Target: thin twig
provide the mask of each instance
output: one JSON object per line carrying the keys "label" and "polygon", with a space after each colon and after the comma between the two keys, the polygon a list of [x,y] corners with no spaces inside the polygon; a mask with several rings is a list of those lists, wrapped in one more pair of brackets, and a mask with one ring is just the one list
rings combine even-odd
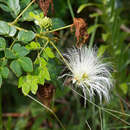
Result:
{"label": "thin twig", "polygon": [[130,125],[130,123],[129,123],[126,121],[122,119],[110,112],[106,110],[106,109],[99,106],[94,103],[79,93],[75,90],[73,88],[69,87],[69,88],[81,97],[88,101],[90,103],[95,106],[99,109],[100,109],[109,114],[118,119],[124,123],[128,125]]}
{"label": "thin twig", "polygon": [[12,26],[16,28],[17,30],[22,31],[22,30],[26,32],[29,31],[25,29],[17,26],[15,25],[10,24],[12,23],[8,23],[9,26]]}
{"label": "thin twig", "polygon": [[36,0],[32,0],[27,6],[17,17],[11,24],[13,25],[16,24],[19,19],[24,13],[35,1]]}
{"label": "thin twig", "polygon": [[130,104],[123,99],[119,94],[115,93],[113,93],[117,96],[119,97],[117,98],[121,98],[119,99],[123,101],[123,103],[125,103],[129,108],[130,106]]}
{"label": "thin twig", "polygon": [[52,41],[50,41],[51,45],[55,48],[57,52],[60,56],[69,69],[72,71],[71,67],[70,66],[63,56],[62,55],[61,53]]}
{"label": "thin twig", "polygon": [[63,129],[64,130],[65,130],[65,128],[62,123],[54,112],[49,108],[34,98],[32,96],[28,95],[27,94],[28,97],[39,104],[51,113],[53,114],[53,115],[59,123],[60,125]]}
{"label": "thin twig", "polygon": [[21,117],[25,117],[26,114],[16,113],[4,113],[3,112],[2,117],[14,117],[16,118],[19,117],[17,118]]}
{"label": "thin twig", "polygon": [[[96,32],[96,29],[98,28],[95,28],[91,36],[89,44],[89,48],[92,48],[93,45]],[[95,20],[95,24],[94,24],[95,26],[98,22],[98,16],[96,16]]]}
{"label": "thin twig", "polygon": [[103,127],[102,123],[103,125],[102,118],[101,112],[102,112],[100,108],[99,111],[100,118],[101,126],[101,130],[103,130],[103,129],[102,125]]}
{"label": "thin twig", "polygon": [[71,5],[70,0],[67,0],[68,6],[72,17],[74,20],[74,13]]}
{"label": "thin twig", "polygon": [[39,58],[39,57],[47,45],[48,45],[49,41],[48,40],[44,46],[43,46],[41,50],[38,54],[34,62],[35,65],[37,58]]}
{"label": "thin twig", "polygon": [[126,25],[122,24],[120,27],[120,29],[124,31],[125,32],[130,33],[130,27],[129,29]]}
{"label": "thin twig", "polygon": [[89,129],[92,130],[87,120],[85,121]]}
{"label": "thin twig", "polygon": [[12,49],[13,46],[16,41],[16,39],[15,39],[10,46],[9,49]]}
{"label": "thin twig", "polygon": [[55,29],[50,31],[43,32],[40,34],[46,34],[51,33],[57,31],[63,30],[64,29],[69,28],[73,25],[71,24],[69,25]]}

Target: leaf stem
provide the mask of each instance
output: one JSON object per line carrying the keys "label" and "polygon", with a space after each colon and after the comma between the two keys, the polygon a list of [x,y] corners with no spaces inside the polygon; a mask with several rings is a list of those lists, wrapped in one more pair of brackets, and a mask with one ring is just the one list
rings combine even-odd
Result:
{"label": "leaf stem", "polygon": [[13,25],[16,24],[19,19],[24,13],[35,1],[36,0],[32,0],[27,6],[16,18],[11,24]]}
{"label": "leaf stem", "polygon": [[[96,29],[98,28],[95,28],[91,36],[89,44],[89,48],[92,48],[93,45],[96,32]],[[96,16],[95,22],[95,26],[98,22],[98,16]]]}
{"label": "leaf stem", "polygon": [[70,87],[69,87],[71,90],[81,97],[82,97],[87,101],[99,109],[100,109],[109,114],[118,119],[124,123],[128,125],[130,125],[130,123],[126,121],[123,119],[122,119],[114,114],[110,112],[105,108],[99,106],[85,97],[81,94],[77,92],[77,91]]}
{"label": "leaf stem", "polygon": [[38,54],[34,62],[35,65],[37,58],[39,58],[39,56],[40,56],[42,52],[48,44],[49,42],[48,40],[44,46],[43,46],[41,50]]}
{"label": "leaf stem", "polygon": [[67,0],[68,5],[72,18],[73,20],[74,18],[74,13],[71,5],[70,0]]}
{"label": "leaf stem", "polygon": [[101,123],[100,127],[101,125],[101,130],[103,130],[103,126],[102,123],[103,125],[102,116],[102,112],[100,108],[99,111],[100,123],[101,121],[100,125]]}
{"label": "leaf stem", "polygon": [[71,24],[60,28],[59,28],[46,32],[40,33],[42,34],[51,33],[57,31],[63,30],[64,29],[69,28],[73,25]]}
{"label": "leaf stem", "polygon": [[64,130],[65,130],[65,128],[62,123],[57,116],[53,111],[53,110],[49,108],[34,98],[32,96],[28,95],[27,94],[28,97],[39,104],[51,113],[53,114],[53,115],[59,123],[60,125],[63,129]]}
{"label": "leaf stem", "polygon": [[9,49],[11,49],[16,41],[16,39],[15,39],[10,46]]}
{"label": "leaf stem", "polygon": [[[63,30],[64,29],[69,28],[73,25],[72,24],[59,28],[46,32],[39,33],[43,35],[46,34],[51,33],[57,31]],[[28,30],[25,29],[12,24],[13,23],[8,23],[9,26],[12,26],[16,28],[16,29],[21,31],[22,30],[27,32]]]}
{"label": "leaf stem", "polygon": [[59,50],[52,41],[50,41],[51,45],[55,48],[57,52],[64,62],[68,67],[72,72],[72,70],[70,66],[63,56],[62,55],[60,51]]}
{"label": "leaf stem", "polygon": [[22,30],[26,32],[29,31],[25,29],[14,25],[12,23],[8,23],[9,26],[12,26],[16,28],[17,30],[22,31]]}

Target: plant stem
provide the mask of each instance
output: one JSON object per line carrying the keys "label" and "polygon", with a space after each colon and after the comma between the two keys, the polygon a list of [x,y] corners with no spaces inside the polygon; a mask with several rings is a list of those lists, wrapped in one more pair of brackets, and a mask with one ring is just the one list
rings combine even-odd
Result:
{"label": "plant stem", "polygon": [[[98,28],[95,28],[91,36],[89,44],[89,48],[92,48],[93,45],[96,32],[96,29]],[[95,20],[95,26],[98,22],[98,15]]]}
{"label": "plant stem", "polygon": [[36,34],[36,37],[38,37],[45,40],[49,41],[49,38],[46,36],[38,34]]}
{"label": "plant stem", "polygon": [[44,46],[43,46],[41,50],[38,54],[34,62],[35,65],[37,58],[39,58],[39,56],[40,56],[42,52],[48,44],[49,42],[48,40]]}
{"label": "plant stem", "polygon": [[78,95],[81,97],[82,97],[87,101],[99,109],[100,109],[114,117],[118,119],[124,123],[128,125],[130,125],[130,123],[126,121],[123,119],[122,119],[114,114],[110,112],[105,108],[99,106],[85,97],[81,94],[77,92],[77,91],[70,87],[68,87]]}
{"label": "plant stem", "polygon": [[43,51],[48,44],[49,42],[48,40],[46,43],[39,53],[39,57]]}
{"label": "plant stem", "polygon": [[64,62],[68,67],[72,72],[72,70],[70,66],[63,56],[62,55],[61,53],[52,41],[50,41],[51,45],[55,48],[57,52],[60,56]]}
{"label": "plant stem", "polygon": [[35,1],[36,0],[32,0],[27,6],[17,17],[11,24],[13,25],[16,24],[19,19],[24,13]]}
{"label": "plant stem", "polygon": [[73,20],[74,18],[74,13],[71,5],[70,0],[67,0],[68,5],[72,18]]}
{"label": "plant stem", "polygon": [[70,66],[62,55],[60,51],[59,50],[55,45],[48,37],[38,34],[35,35],[38,37],[44,39],[50,42],[51,45],[55,48],[57,52],[64,62],[68,67],[72,72],[72,70]]}
{"label": "plant stem", "polygon": [[87,120],[85,122],[90,130],[92,130]]}
{"label": "plant stem", "polygon": [[29,31],[25,29],[14,25],[11,24],[13,23],[8,23],[9,26],[12,26],[16,28],[17,30],[22,31],[22,30],[26,32]]}
{"label": "plant stem", "polygon": [[103,126],[102,123],[103,125],[102,118],[102,113],[101,109],[99,109],[99,113],[101,125],[101,130],[103,130]]}
{"label": "plant stem", "polygon": [[10,46],[9,49],[11,49],[16,41],[16,39],[15,39]]}
{"label": "plant stem", "polygon": [[51,33],[57,31],[63,30],[64,29],[69,28],[73,25],[71,24],[60,28],[58,28],[47,32],[43,32],[42,34]]}
{"label": "plant stem", "polygon": [[34,98],[32,96],[28,95],[27,94],[28,97],[39,104],[51,113],[53,114],[53,115],[59,123],[60,125],[63,129],[64,130],[65,130],[65,128],[62,123],[54,112],[49,108]]}
{"label": "plant stem", "polygon": [[[59,28],[46,32],[42,32],[41,34],[43,35],[49,33],[56,32],[54,31],[59,31],[64,29],[69,28],[73,25],[71,24],[60,28]],[[17,26],[16,25],[12,25],[12,23],[8,23],[9,26],[12,26],[16,28],[17,30],[22,31],[22,30],[26,32],[29,31],[25,29]]]}

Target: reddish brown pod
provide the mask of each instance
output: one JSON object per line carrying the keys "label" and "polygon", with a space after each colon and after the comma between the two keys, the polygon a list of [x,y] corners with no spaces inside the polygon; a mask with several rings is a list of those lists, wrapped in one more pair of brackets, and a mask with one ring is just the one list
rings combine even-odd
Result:
{"label": "reddish brown pod", "polygon": [[54,13],[54,9],[53,0],[39,0],[39,5],[42,10],[44,14],[44,16],[47,16],[48,10],[50,5],[51,5],[51,9],[52,13]]}
{"label": "reddish brown pod", "polygon": [[39,85],[37,93],[37,96],[42,103],[48,107],[50,107],[51,101],[52,101],[55,90],[55,86],[54,88],[53,84],[47,83],[43,84],[45,85]]}
{"label": "reddish brown pod", "polygon": [[87,24],[84,20],[83,18],[74,18],[73,20],[73,24],[71,28],[72,31],[72,28],[75,28],[75,35],[77,39],[77,41],[76,45],[78,48],[82,47],[83,43],[84,45],[87,40],[89,35],[88,36],[87,29]]}

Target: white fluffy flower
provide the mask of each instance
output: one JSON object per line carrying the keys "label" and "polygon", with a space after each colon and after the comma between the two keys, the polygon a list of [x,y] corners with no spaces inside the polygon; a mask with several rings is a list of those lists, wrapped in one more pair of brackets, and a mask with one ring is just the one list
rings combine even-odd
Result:
{"label": "white fluffy flower", "polygon": [[100,99],[101,102],[102,100],[103,95],[108,102],[109,98],[109,91],[112,86],[112,80],[111,75],[109,69],[109,64],[107,63],[103,63],[101,58],[98,57],[96,52],[94,49],[90,49],[86,47],[82,47],[84,48],[76,49],[78,48],[73,48],[69,49],[65,56],[67,59],[67,64],[70,66],[69,69],[72,72],[69,74],[67,73],[63,75],[63,77],[67,75],[72,77],[72,83],[81,88],[83,91],[85,98],[88,94],[89,95],[91,99],[95,94],[96,93],[99,95]]}

